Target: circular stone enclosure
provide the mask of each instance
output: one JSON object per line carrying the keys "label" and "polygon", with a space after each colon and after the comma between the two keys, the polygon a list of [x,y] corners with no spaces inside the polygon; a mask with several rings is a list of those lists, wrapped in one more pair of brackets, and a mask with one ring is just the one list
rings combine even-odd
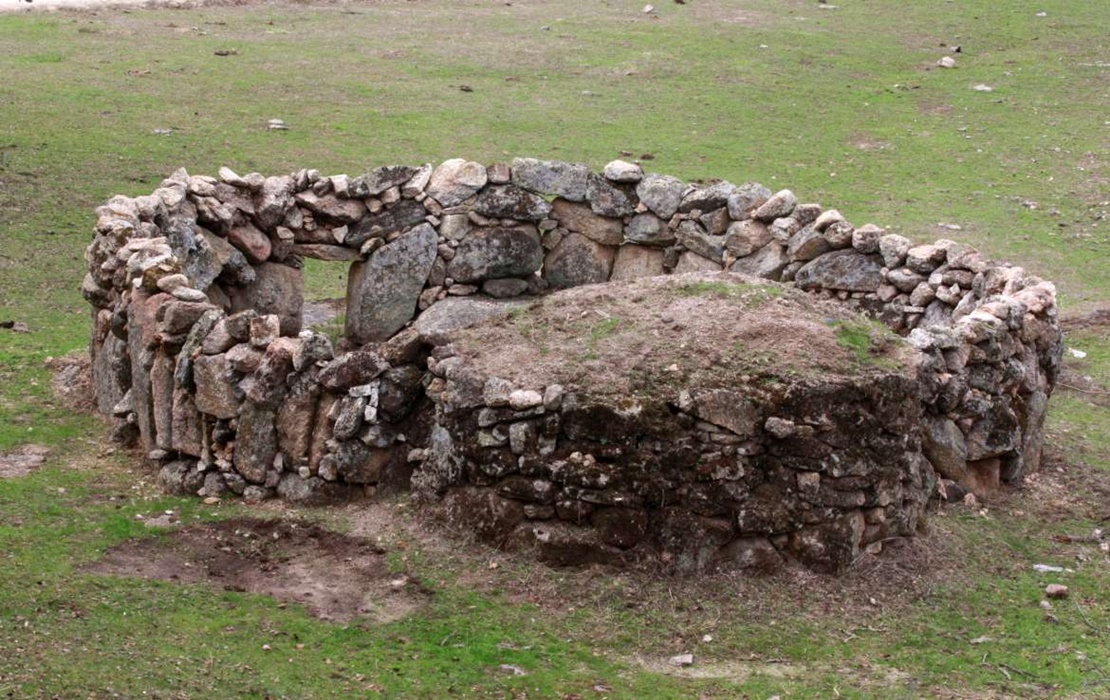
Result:
{"label": "circular stone enclosure", "polygon": [[[913,534],[932,494],[970,490],[984,494],[1039,467],[1045,410],[1061,363],[1054,285],[949,240],[920,245],[871,225],[855,227],[840,213],[755,184],[689,183],[616,160],[597,173],[580,164],[521,158],[488,166],[459,158],[421,166],[386,166],[355,177],[301,170],[286,176],[239,175],[224,167],[216,178],[177,172],[149,196],[113,198],[100,208],[82,292],[93,307],[92,374],[98,408],[114,417],[118,440],[137,442],[172,491],[313,503],[410,488],[427,509],[502,546],[531,547],[546,561],[559,563],[658,560],[681,572],[720,566],[767,570],[791,558],[819,570],[839,571],[890,537]],[[302,327],[304,258],[350,263],[343,335]]]}

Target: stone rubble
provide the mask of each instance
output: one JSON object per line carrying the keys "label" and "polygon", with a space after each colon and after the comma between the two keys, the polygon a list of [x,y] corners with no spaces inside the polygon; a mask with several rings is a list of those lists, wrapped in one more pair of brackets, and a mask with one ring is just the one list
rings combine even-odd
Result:
{"label": "stone rubble", "polygon": [[[117,420],[116,437],[134,441],[162,467],[162,480],[175,491],[212,495],[228,491],[253,501],[277,496],[310,504],[388,489],[410,489],[441,502],[486,538],[502,542],[524,522],[554,562],[618,560],[654,533],[654,551],[678,557],[690,571],[727,560],[762,569],[787,554],[818,568],[840,570],[874,532],[912,531],[933,475],[982,495],[1039,468],[1048,398],[1059,373],[1062,349],[1053,284],[948,239],[920,245],[870,224],[855,228],[841,213],[753,183],[690,184],[616,160],[597,174],[584,165],[524,158],[488,166],[459,158],[438,165],[386,166],[352,177],[305,169],[284,176],[240,175],[225,166],[214,179],[177,170],[148,196],[115,196],[99,208],[81,291],[92,307],[92,372],[98,408]],[[867,314],[906,338],[919,353],[920,418],[898,426],[910,444],[903,471],[913,486],[893,531],[882,524],[894,512],[858,501],[857,492],[824,486],[853,478],[850,464],[836,474],[817,463],[790,491],[820,496],[806,518],[828,518],[823,526],[733,506],[729,522],[716,506],[680,513],[608,483],[604,464],[575,443],[599,438],[563,387],[515,387],[477,376],[455,357],[440,356],[452,325],[513,313],[522,299],[568,287],[699,270],[736,272],[794,286]],[[850,448],[815,442],[801,413],[752,424],[740,409],[744,397],[730,396],[718,405],[699,397],[687,414],[705,439],[727,445],[756,437],[802,459],[808,448],[853,459]],[[336,348],[326,336],[302,327],[304,257],[350,263],[345,337]],[[740,482],[712,482],[726,491]]]}

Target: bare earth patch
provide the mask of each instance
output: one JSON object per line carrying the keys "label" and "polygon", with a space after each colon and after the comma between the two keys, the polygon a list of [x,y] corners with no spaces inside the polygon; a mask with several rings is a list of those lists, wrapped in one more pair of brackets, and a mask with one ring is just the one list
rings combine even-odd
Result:
{"label": "bare earth patch", "polygon": [[86,568],[89,572],[188,583],[206,583],[219,589],[269,595],[281,602],[302,604],[313,616],[330,621],[347,621],[361,616],[382,623],[398,620],[422,608],[429,592],[411,578],[390,572],[385,551],[368,540],[337,533],[305,521],[237,518],[218,522],[185,526],[163,537],[133,540],[108,550],[103,559]]}
{"label": "bare earth patch", "polygon": [[0,479],[16,478],[28,475],[41,465],[51,450],[47,447],[40,445],[23,445],[8,453],[0,453]]}

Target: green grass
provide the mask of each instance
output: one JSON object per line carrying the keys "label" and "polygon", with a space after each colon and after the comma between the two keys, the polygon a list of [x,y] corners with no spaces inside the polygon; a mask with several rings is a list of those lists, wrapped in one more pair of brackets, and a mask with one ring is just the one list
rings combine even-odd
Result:
{"label": "green grass", "polygon": [[[598,169],[623,151],[654,154],[645,169],[684,177],[755,181],[837,208],[856,224],[872,221],[918,241],[952,237],[1057,282],[1066,314],[1088,311],[1110,298],[1108,122],[1105,7],[1090,1],[840,2],[830,11],[808,0],[658,2],[658,20],[641,13],[643,2],[384,2],[317,6],[299,2],[191,9],[0,15],[0,319],[25,322],[27,335],[0,329],[0,452],[34,441],[55,450],[45,469],[0,485],[0,697],[322,698],[339,697],[888,698],[1104,698],[1110,690],[1110,564],[1093,546],[1055,543],[1052,534],[1086,532],[1106,513],[1110,436],[1106,396],[1110,382],[1110,338],[1100,326],[1068,339],[1089,356],[1066,366],[1091,381],[1056,393],[1047,428],[1052,455],[1043,482],[986,510],[952,509],[932,526],[938,573],[902,590],[865,577],[845,581],[687,582],[560,572],[507,562],[498,585],[574,591],[575,599],[529,601],[470,583],[459,564],[409,552],[394,563],[433,585],[434,602],[420,614],[387,626],[328,624],[262,597],[191,586],[94,576],[79,569],[128,537],[155,537],[134,516],[173,507],[188,521],[251,512],[249,508],[162,497],[131,455],[105,453],[106,426],[52,397],[44,360],[87,347],[90,311],[78,293],[95,206],[114,193],[146,194],[174,169],[278,173],[306,167],[354,175],[379,164],[436,162],[459,155],[490,163],[520,155],[583,161]],[[1038,605],[1046,578],[1031,571],[1033,562],[1068,566],[1072,599],[1056,603],[1049,623]],[[309,263],[305,288],[313,300],[343,296],[346,266]],[[663,673],[668,655],[694,650],[702,678]],[[594,344],[622,330],[618,322],[585,328]],[[842,329],[845,343],[863,358],[866,332]],[[942,71],[934,62],[957,43],[959,68]],[[288,133],[264,128],[272,116],[286,120]],[[518,664],[530,675],[509,677],[499,665]]]}

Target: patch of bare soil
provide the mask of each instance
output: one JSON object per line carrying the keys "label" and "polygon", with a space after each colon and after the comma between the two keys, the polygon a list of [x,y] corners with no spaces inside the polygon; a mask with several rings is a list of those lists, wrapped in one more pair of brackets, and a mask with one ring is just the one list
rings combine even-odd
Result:
{"label": "patch of bare soil", "polygon": [[[504,319],[459,331],[453,338],[455,348],[477,372],[510,380],[520,386],[538,388],[555,383],[597,394],[629,395],[680,386],[737,386],[779,378],[863,376],[877,369],[891,370],[907,361],[908,346],[896,341],[893,335],[836,303],[819,301],[803,292],[730,273],[694,273],[572,288],[555,293]],[[842,335],[846,325],[865,334],[869,356],[864,364]]]}
{"label": "patch of bare soil", "polygon": [[205,583],[220,589],[269,595],[282,602],[302,604],[311,614],[324,620],[346,621],[363,616],[382,623],[401,619],[422,607],[429,593],[417,580],[390,572],[386,562],[386,551],[369,540],[337,533],[305,521],[238,518],[183,527],[163,537],[133,540],[113,548],[85,570],[96,573],[189,583]]}
{"label": "patch of bare soil", "polygon": [[0,479],[16,478],[28,475],[42,464],[51,450],[47,447],[40,445],[23,445],[10,452],[0,454]]}
{"label": "patch of bare soil", "polygon": [[91,383],[91,362],[88,353],[84,351],[73,351],[59,358],[49,357],[44,363],[53,373],[51,385],[54,396],[70,409],[82,413],[95,413],[96,406]]}

